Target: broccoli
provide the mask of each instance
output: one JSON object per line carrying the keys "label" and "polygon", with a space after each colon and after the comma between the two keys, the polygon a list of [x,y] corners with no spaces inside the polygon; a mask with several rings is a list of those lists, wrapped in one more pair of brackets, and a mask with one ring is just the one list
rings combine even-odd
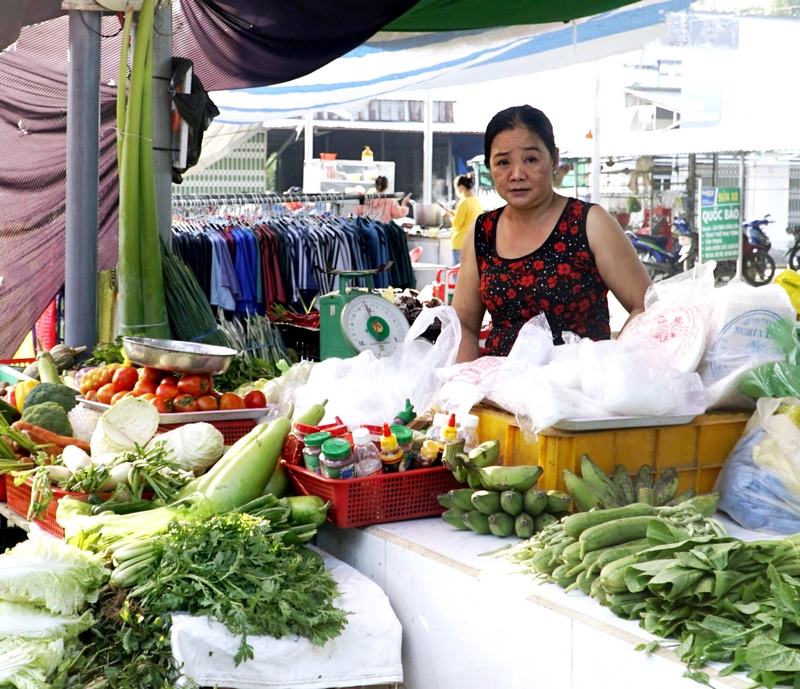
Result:
{"label": "broccoli", "polygon": [[73,431],[66,412],[57,402],[51,401],[47,401],[36,405],[24,408],[21,420],[50,431],[59,435],[73,437]]}
{"label": "broccoli", "polygon": [[77,404],[76,396],[78,395],[78,391],[62,384],[44,383],[40,383],[31,389],[26,396],[23,405],[22,411],[47,401],[51,401],[56,403],[64,409],[67,413],[73,409]]}

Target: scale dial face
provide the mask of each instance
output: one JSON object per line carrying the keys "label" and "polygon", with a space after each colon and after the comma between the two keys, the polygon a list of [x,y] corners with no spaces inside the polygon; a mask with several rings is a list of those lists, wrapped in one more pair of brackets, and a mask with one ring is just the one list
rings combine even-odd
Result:
{"label": "scale dial face", "polygon": [[398,344],[403,341],[409,329],[409,325],[404,315],[398,308],[381,296],[373,293],[367,293],[350,300],[342,311],[341,319],[342,331],[351,345],[359,352],[369,350],[379,358],[391,355]]}

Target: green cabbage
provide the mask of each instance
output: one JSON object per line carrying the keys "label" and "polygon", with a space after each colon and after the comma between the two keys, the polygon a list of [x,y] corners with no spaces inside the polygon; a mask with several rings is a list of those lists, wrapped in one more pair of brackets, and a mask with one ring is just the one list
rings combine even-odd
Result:
{"label": "green cabbage", "polygon": [[15,637],[0,641],[0,686],[5,687],[10,686],[19,689],[49,689],[50,685],[46,680],[56,669],[63,659],[64,651],[63,639],[49,640],[32,640]]}
{"label": "green cabbage", "polygon": [[81,610],[87,602],[95,602],[98,597],[98,589],[107,579],[110,573],[104,565],[102,557],[88,553],[58,540],[41,538],[30,538],[0,556],[0,599],[10,602],[16,602],[42,606],[55,613],[73,615]]}

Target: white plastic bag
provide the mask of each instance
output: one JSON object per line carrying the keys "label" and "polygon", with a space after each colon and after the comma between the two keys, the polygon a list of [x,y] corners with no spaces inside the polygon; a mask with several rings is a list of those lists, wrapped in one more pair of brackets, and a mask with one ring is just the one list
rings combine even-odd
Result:
{"label": "white plastic bag", "polygon": [[[328,359],[315,365],[306,384],[295,391],[296,407],[301,410],[328,398],[324,423],[331,422],[337,415],[348,425],[377,424],[389,421],[405,406],[405,400],[409,398],[417,411],[425,409],[443,382],[436,374],[436,369],[453,366],[461,339],[461,325],[455,310],[448,305],[433,308],[425,308],[416,319],[405,339],[389,357],[378,359],[369,350],[349,359]],[[419,337],[438,319],[441,323],[441,331],[434,345]]]}
{"label": "white plastic bag", "polygon": [[797,314],[786,291],[778,285],[768,285],[756,288],[742,283],[731,283],[726,286],[715,290],[713,295],[706,349],[697,370],[712,396],[711,407],[754,408],[753,400],[742,395],[738,390],[739,385],[748,372],[764,364],[782,360],[786,357],[778,345],[766,334],[767,326],[782,319],[794,320]]}
{"label": "white plastic bag", "polygon": [[430,399],[429,406],[434,407],[439,410],[454,413],[459,417],[469,413],[472,407],[484,399],[488,391],[492,389],[492,381],[505,362],[507,358],[485,356],[472,361],[437,370],[437,374],[444,382],[442,386]]}
{"label": "white plastic bag", "polygon": [[550,326],[544,314],[540,313],[524,324],[519,333],[509,353],[505,364],[507,368],[525,368],[529,366],[542,366],[551,360],[555,347]]}

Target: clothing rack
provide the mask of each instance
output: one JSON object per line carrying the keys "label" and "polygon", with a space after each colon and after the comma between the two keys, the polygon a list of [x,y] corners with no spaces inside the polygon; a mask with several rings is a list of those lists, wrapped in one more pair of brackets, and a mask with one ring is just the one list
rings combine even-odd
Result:
{"label": "clothing rack", "polygon": [[204,194],[172,195],[172,208],[191,208],[226,205],[273,204],[295,203],[312,204],[328,203],[338,207],[345,201],[356,201],[363,204],[366,199],[381,198],[400,198],[404,195],[399,192],[387,194],[383,193],[369,194],[329,192],[307,193],[267,193]]}

